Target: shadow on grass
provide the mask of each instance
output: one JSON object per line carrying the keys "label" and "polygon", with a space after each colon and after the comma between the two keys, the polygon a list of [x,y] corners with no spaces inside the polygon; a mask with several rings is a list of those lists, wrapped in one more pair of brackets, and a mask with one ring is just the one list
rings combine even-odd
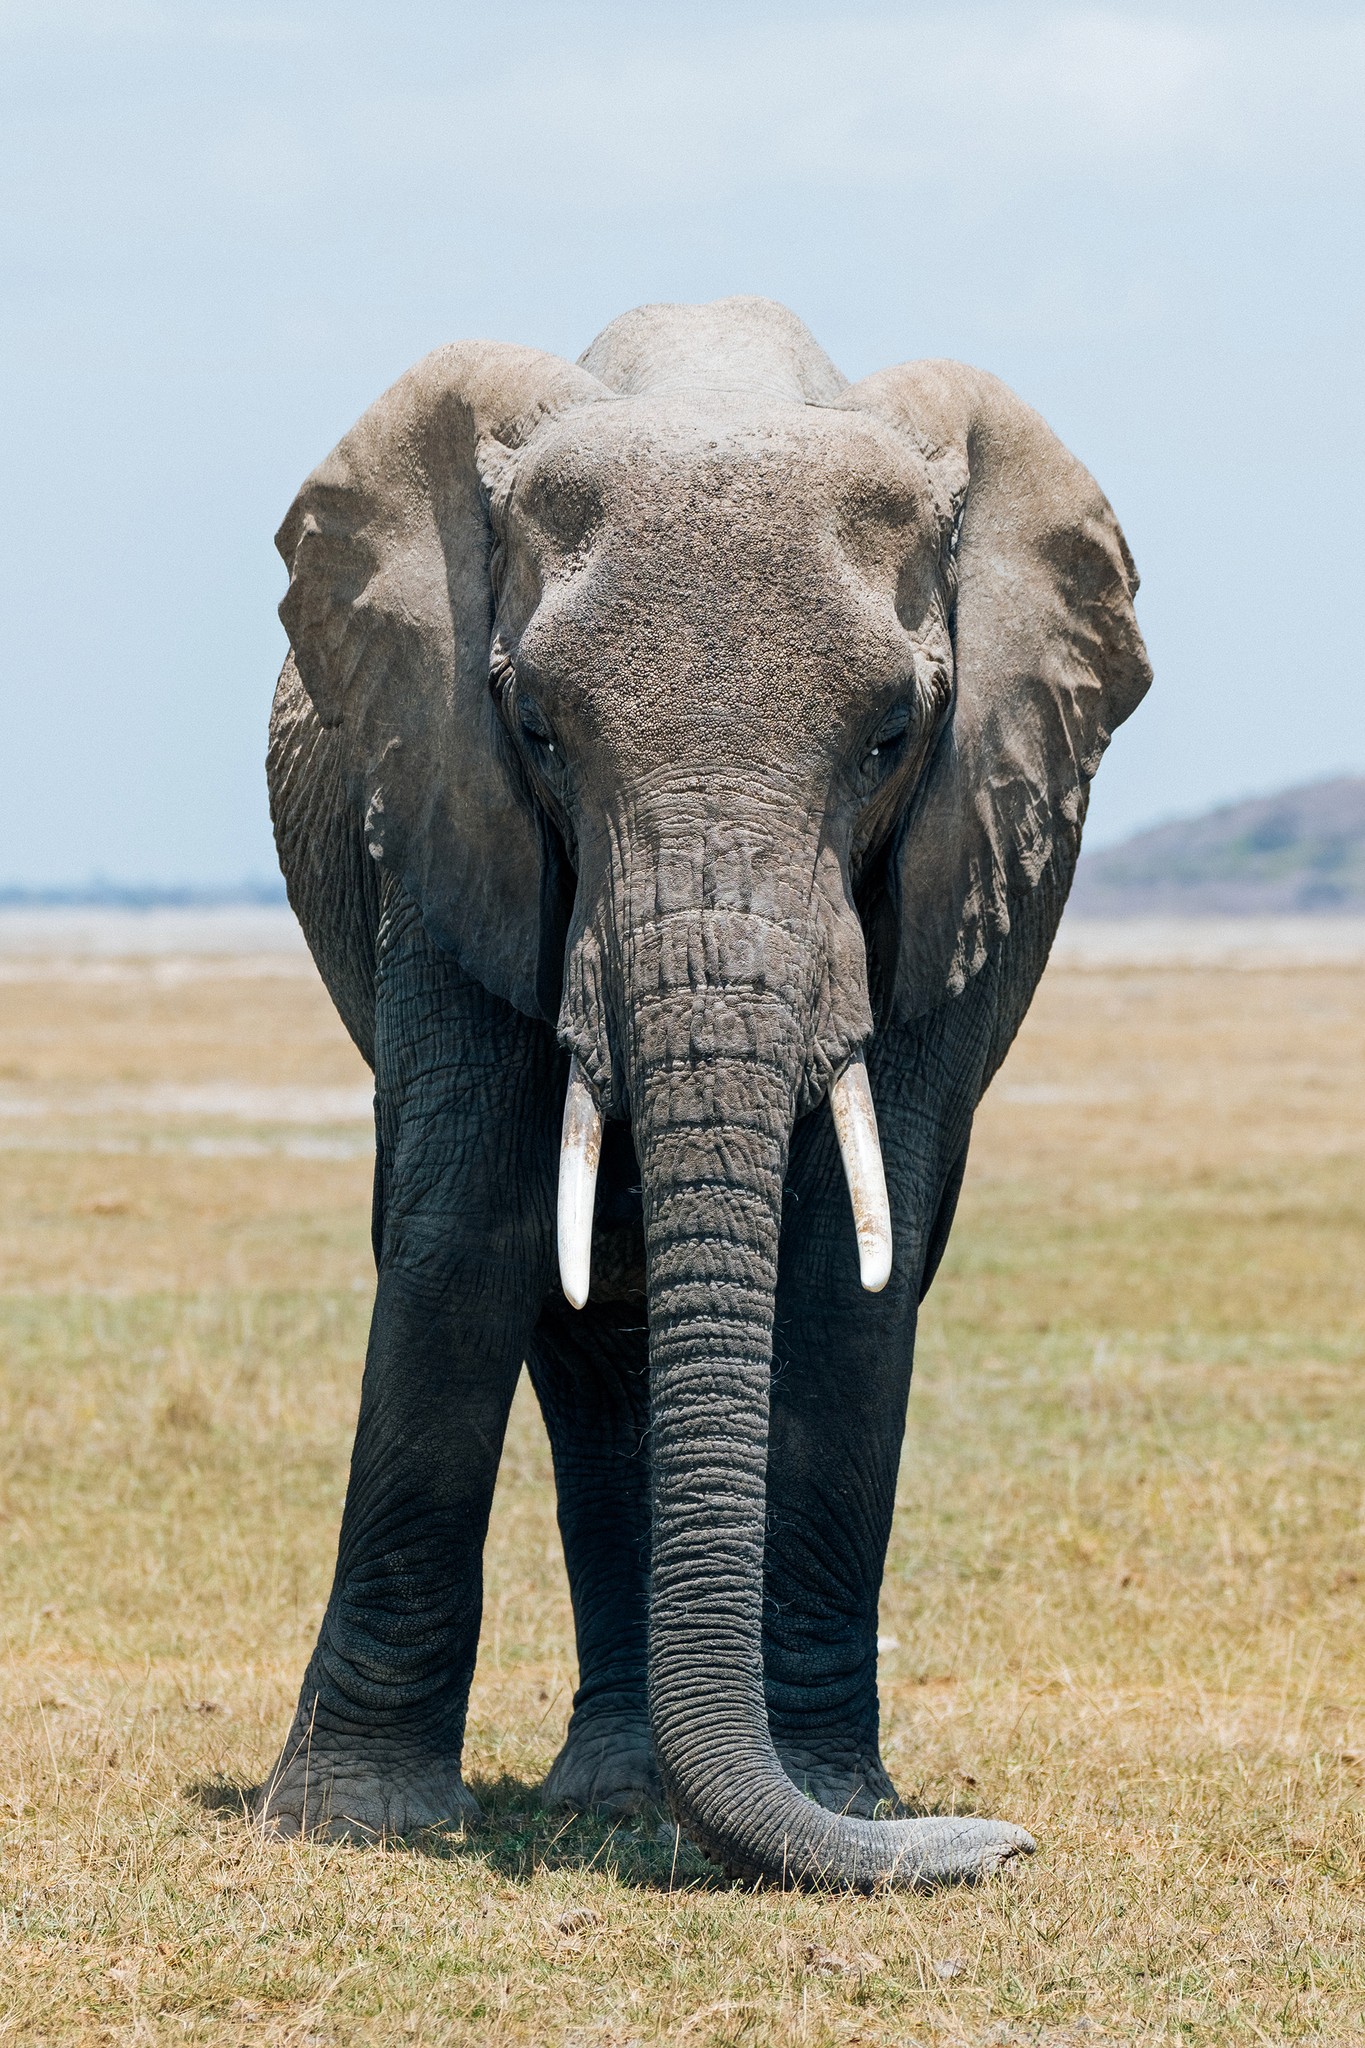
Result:
{"label": "shadow on grass", "polygon": [[446,1835],[439,1853],[468,1862],[478,1862],[500,1878],[527,1879],[539,1870],[564,1871],[598,1869],[628,1887],[655,1890],[730,1890],[731,1881],[683,1838],[664,1807],[651,1805],[627,1816],[602,1810],[583,1812],[545,1809],[540,1803],[538,1787],[506,1775],[470,1784],[482,1808],[482,1819],[458,1835]]}
{"label": "shadow on grass", "polygon": [[[630,1815],[545,1809],[540,1803],[538,1787],[507,1775],[470,1784],[483,1812],[479,1820],[452,1828],[433,1827],[382,1843],[387,1852],[420,1855],[469,1867],[476,1865],[502,1880],[527,1881],[540,1872],[600,1870],[629,1888],[696,1892],[732,1889],[734,1884],[683,1838],[664,1808],[652,1805]],[[260,1788],[244,1781],[217,1778],[191,1782],[184,1787],[184,1797],[209,1813],[230,1813],[249,1823]]]}
{"label": "shadow on grass", "polygon": [[210,1812],[233,1812],[243,1819],[248,1819],[259,1788],[246,1783],[222,1778],[193,1781],[183,1787],[183,1797]]}

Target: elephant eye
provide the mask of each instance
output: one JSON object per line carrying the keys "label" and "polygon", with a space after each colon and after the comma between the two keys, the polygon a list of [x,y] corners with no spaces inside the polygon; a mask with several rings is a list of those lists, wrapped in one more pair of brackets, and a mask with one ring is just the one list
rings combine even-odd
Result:
{"label": "elephant eye", "polygon": [[517,713],[519,726],[524,737],[532,743],[533,748],[552,756],[557,756],[557,748],[553,733],[543,713],[534,700],[528,697],[522,697],[518,699]]}
{"label": "elephant eye", "polygon": [[911,707],[903,702],[892,710],[879,728],[863,764],[869,769],[882,765],[887,758],[893,756],[908,732],[911,724]]}

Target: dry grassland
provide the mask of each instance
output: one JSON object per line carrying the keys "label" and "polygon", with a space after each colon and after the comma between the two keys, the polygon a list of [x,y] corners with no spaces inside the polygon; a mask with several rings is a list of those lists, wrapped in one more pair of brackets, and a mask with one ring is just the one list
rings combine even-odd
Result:
{"label": "dry grassland", "polygon": [[1365,971],[1054,971],[984,1111],[954,1244],[925,1319],[882,1623],[886,1755],[907,1796],[1024,1821],[1041,1843],[1032,1864],[983,1891],[849,1902],[728,1889],[656,1817],[618,1827],[542,1815],[532,1791],[560,1739],[574,1674],[545,1445],[532,1402],[519,1397],[496,1506],[467,1766],[488,1815],[468,1836],[379,1852],[255,1841],[239,1806],[280,1740],[328,1585],[368,1311],[366,1078],[316,985],[289,961],[28,967],[8,961],[0,981],[0,1630],[0,2041],[69,2042],[645,2044],[1349,2042],[1365,2034],[1365,1388]]}

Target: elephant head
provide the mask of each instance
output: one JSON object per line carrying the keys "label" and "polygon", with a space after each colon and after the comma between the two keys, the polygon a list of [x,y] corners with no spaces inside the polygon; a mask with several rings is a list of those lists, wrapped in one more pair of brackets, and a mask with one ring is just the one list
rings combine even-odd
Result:
{"label": "elephant head", "polygon": [[807,1803],[783,1774],[768,1737],[762,1684],[761,1613],[768,1398],[783,1180],[793,1122],[831,1096],[853,1199],[865,1286],[917,1289],[921,1272],[894,1254],[862,1048],[875,1028],[951,1002],[990,959],[1026,1003],[1071,879],[1091,777],[1110,735],[1150,680],[1131,605],[1137,577],[1106,499],[1038,418],[992,377],[948,362],[910,364],[849,386],[792,315],[762,300],[645,310],[612,324],[576,366],[524,349],[478,344],[438,350],[379,401],[304,486],[278,537],[292,580],[282,609],[303,689],[333,739],[350,815],[364,820],[365,860],[402,880],[434,940],[493,992],[554,1026],[571,1060],[560,1196],[560,1265],[571,1300],[587,1294],[594,1168],[603,1118],[629,1118],[642,1180],[650,1336],[653,1502],[650,1710],[664,1785],[688,1831],[733,1871],[869,1886],[895,1876],[909,1851],[903,1825],[839,1818]]}

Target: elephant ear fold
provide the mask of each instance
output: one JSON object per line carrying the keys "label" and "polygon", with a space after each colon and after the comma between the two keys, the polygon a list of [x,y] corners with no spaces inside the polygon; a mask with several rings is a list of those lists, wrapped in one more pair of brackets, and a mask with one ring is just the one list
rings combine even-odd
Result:
{"label": "elephant ear fold", "polygon": [[[321,725],[335,732],[334,754],[344,798],[375,867],[398,877],[419,906],[430,936],[482,983],[529,1014],[539,1014],[544,834],[503,739],[487,682],[495,582],[503,547],[490,512],[505,511],[517,454],[546,416],[609,396],[594,377],[552,355],[498,344],[462,344],[436,350],[382,396],[303,485],[276,537],[291,580],[280,609],[299,677]],[[336,904],[317,918],[347,914]]]}
{"label": "elephant ear fold", "polygon": [[945,583],[953,615],[955,682],[950,714],[909,813],[890,879],[899,904],[892,1011],[908,1019],[955,995],[992,959],[1006,959],[1025,1005],[1047,955],[1074,871],[1092,777],[1113,731],[1137,706],[1152,676],[1132,605],[1139,579],[1113,512],[1094,481],[1035,414],[995,378],[953,362],[926,361],[879,373],[853,388],[848,400],[877,412],[914,438],[931,469],[947,480],[958,521]]}

